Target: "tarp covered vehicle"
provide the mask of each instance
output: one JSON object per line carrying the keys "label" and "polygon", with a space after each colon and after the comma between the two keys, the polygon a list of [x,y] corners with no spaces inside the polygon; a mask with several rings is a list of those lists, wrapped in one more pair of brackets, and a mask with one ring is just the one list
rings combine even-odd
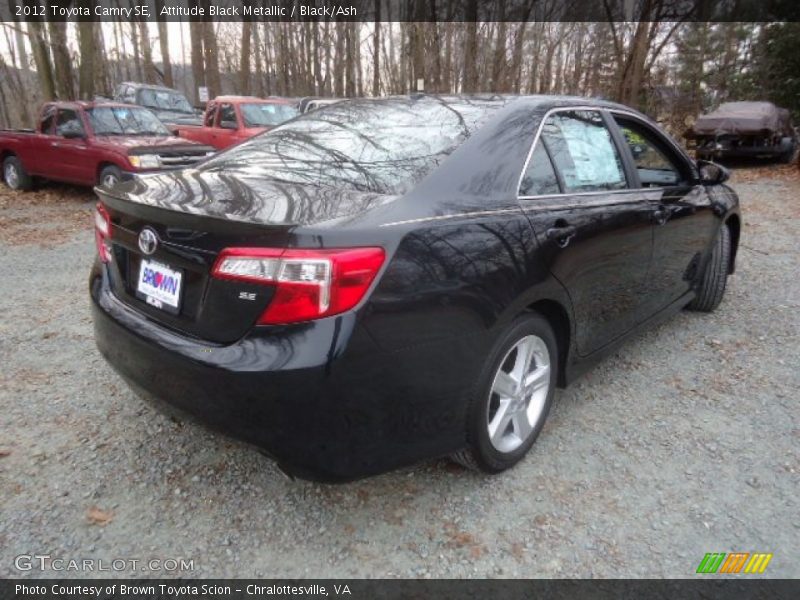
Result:
{"label": "tarp covered vehicle", "polygon": [[706,159],[740,157],[769,158],[779,158],[790,163],[797,146],[796,134],[792,126],[789,111],[778,107],[769,102],[731,102],[723,104],[713,112],[699,116],[694,124],[685,134],[691,148],[695,149],[697,157]]}

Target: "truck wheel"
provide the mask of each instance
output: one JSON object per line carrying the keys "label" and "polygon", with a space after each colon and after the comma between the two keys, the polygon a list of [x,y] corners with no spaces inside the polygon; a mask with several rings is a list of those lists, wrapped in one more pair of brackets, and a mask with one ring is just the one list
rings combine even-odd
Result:
{"label": "truck wheel", "polygon": [[32,179],[24,169],[19,159],[15,156],[11,156],[6,158],[3,164],[3,177],[7,186],[13,190],[19,190],[26,191],[32,189]]}
{"label": "truck wheel", "polygon": [[712,312],[720,304],[725,291],[728,273],[730,268],[731,244],[731,238],[730,231],[727,225],[721,225],[710,258],[705,268],[696,297],[692,301],[687,307],[690,310],[705,312]]}
{"label": "truck wheel", "polygon": [[122,173],[120,169],[113,165],[109,165],[101,170],[98,180],[98,186],[102,186],[110,188],[113,187],[122,180]]}
{"label": "truck wheel", "polygon": [[558,363],[557,344],[553,331],[547,320],[537,313],[528,313],[517,318],[491,350],[468,409],[467,422],[467,448],[450,455],[453,460],[468,468],[489,473],[497,473],[513,466],[523,458],[535,441],[543,426],[553,400]]}

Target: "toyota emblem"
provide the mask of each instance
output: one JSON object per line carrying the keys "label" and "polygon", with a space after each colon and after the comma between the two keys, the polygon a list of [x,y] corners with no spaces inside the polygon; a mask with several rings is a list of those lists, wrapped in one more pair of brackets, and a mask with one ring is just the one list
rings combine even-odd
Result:
{"label": "toyota emblem", "polygon": [[138,236],[138,245],[140,250],[146,255],[152,255],[156,250],[158,246],[158,237],[154,230],[148,227],[143,229]]}

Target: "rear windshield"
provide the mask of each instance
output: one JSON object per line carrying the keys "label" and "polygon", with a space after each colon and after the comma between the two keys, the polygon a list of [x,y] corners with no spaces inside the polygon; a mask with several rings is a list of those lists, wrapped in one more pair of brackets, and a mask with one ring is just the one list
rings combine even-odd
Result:
{"label": "rear windshield", "polygon": [[242,103],[240,107],[245,126],[248,127],[268,127],[277,125],[294,117],[299,113],[296,108],[290,105],[261,103]]}
{"label": "rear windshield", "polygon": [[503,100],[458,99],[453,101],[429,97],[419,99],[355,100],[334,104],[321,111],[310,113],[231,149],[204,163],[200,170],[235,170],[248,175],[268,177],[280,181],[318,185],[386,194],[403,194],[428,174],[461,144],[496,110],[503,106]]}
{"label": "rear windshield", "polygon": [[145,88],[138,91],[138,103],[144,106],[155,110],[180,112],[190,114],[194,113],[193,109],[185,97],[176,91]]}

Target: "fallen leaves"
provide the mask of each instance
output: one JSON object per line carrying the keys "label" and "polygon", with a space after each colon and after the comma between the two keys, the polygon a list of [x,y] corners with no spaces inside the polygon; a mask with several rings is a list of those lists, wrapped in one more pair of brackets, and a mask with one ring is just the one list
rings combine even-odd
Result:
{"label": "fallen leaves", "polygon": [[87,510],[86,517],[90,525],[105,526],[112,521],[114,515],[112,511],[106,511],[94,506],[92,506]]}
{"label": "fallen leaves", "polygon": [[75,234],[82,231],[92,233],[92,220],[91,211],[93,195],[90,189],[61,185],[48,185],[39,190],[27,192],[12,192],[0,184],[0,241],[10,245],[38,245],[44,247],[52,247],[67,241]]}
{"label": "fallen leaves", "polygon": [[0,449],[0,458],[3,458],[8,456],[12,454],[11,450],[8,450]]}

